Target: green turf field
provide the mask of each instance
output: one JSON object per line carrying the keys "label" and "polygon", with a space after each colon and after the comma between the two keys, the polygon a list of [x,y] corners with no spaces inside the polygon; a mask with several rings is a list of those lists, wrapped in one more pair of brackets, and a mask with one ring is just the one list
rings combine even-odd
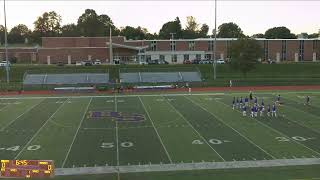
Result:
{"label": "green turf field", "polygon": [[[231,103],[234,96],[246,96],[248,93],[218,93],[195,95],[140,95],[94,96],[26,97],[0,98],[0,159],[53,159],[57,168],[89,167],[100,166],[121,166],[194,163],[209,162],[231,162],[287,159],[320,158],[320,92],[281,92],[283,105],[278,107],[278,117],[269,117],[265,116],[255,118],[243,117],[240,111],[231,109]],[[261,101],[262,97],[266,104],[273,102],[277,94],[272,92],[261,92],[255,94]],[[304,97],[307,94],[311,96],[311,106],[304,106]],[[312,175],[316,178],[317,170]]]}

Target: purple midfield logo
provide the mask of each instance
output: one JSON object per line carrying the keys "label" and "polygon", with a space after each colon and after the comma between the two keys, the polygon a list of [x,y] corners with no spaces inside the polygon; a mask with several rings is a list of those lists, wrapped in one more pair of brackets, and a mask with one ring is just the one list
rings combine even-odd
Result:
{"label": "purple midfield logo", "polygon": [[109,118],[118,122],[140,122],[145,120],[145,116],[143,114],[135,113],[120,112],[108,111],[93,111],[89,112],[90,116],[89,117],[93,119]]}

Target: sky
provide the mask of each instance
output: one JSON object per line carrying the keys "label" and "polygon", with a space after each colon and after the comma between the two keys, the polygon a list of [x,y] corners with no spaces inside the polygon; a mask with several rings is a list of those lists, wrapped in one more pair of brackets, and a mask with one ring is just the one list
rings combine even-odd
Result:
{"label": "sky", "polygon": [[[7,24],[9,29],[18,24],[24,24],[33,30],[33,22],[46,11],[55,11],[62,16],[62,24],[76,23],[79,16],[88,8],[93,9],[99,14],[106,14],[111,17],[114,23],[118,27],[123,27],[127,25],[135,27],[139,26],[147,28],[149,32],[153,33],[159,31],[164,23],[174,20],[178,15],[184,28],[187,16],[194,16],[199,24],[205,23],[209,25],[211,34],[214,24],[214,2],[209,0],[203,1],[194,1],[190,0],[186,1],[181,0],[177,1],[161,0],[155,1],[150,0],[138,1],[133,0],[129,1],[94,1],[84,0],[80,1],[74,0],[67,0],[63,1],[55,0],[40,0],[32,1],[6,0],[7,18]],[[234,1],[230,0],[218,0],[217,21],[217,25],[228,22],[234,22],[239,25],[245,34],[250,35],[257,33],[264,33],[268,28],[279,26],[286,26],[294,33],[308,32],[309,34],[318,32],[320,28],[320,1],[315,0],[311,1],[285,0],[262,1],[254,0],[244,1],[238,0]],[[3,1],[0,1],[0,24],[4,24],[3,11]]]}

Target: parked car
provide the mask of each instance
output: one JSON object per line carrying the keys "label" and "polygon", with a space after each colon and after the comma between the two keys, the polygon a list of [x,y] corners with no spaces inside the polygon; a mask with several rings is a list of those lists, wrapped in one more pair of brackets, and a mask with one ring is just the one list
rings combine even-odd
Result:
{"label": "parked car", "polygon": [[210,64],[213,63],[209,60],[202,60],[198,63],[201,64]]}
{"label": "parked car", "polygon": [[[7,65],[7,61],[1,61],[0,64],[0,68],[2,66],[6,66]],[[9,66],[11,66],[11,63],[9,61]]]}
{"label": "parked car", "polygon": [[198,59],[194,59],[192,62],[192,64],[199,64],[201,60]]}
{"label": "parked car", "polygon": [[64,66],[64,63],[62,61],[58,61],[57,64],[57,66]]}
{"label": "parked car", "polygon": [[191,64],[193,63],[189,60],[185,60],[184,59],[183,64]]}
{"label": "parked car", "polygon": [[101,65],[102,64],[100,60],[98,59],[97,59],[92,63],[95,65]]}
{"label": "parked car", "polygon": [[167,61],[163,60],[159,60],[158,63],[159,64],[169,64]]}
{"label": "parked car", "polygon": [[215,61],[217,62],[215,63],[220,64],[225,64],[225,61],[223,59],[219,59]]}
{"label": "parked car", "polygon": [[84,61],[83,64],[85,66],[92,66],[94,64],[90,61]]}
{"label": "parked car", "polygon": [[144,65],[148,64],[148,63],[144,61],[140,61],[139,63],[140,65]]}
{"label": "parked car", "polygon": [[78,66],[80,66],[85,65],[81,62],[78,62],[78,60],[75,65]]}

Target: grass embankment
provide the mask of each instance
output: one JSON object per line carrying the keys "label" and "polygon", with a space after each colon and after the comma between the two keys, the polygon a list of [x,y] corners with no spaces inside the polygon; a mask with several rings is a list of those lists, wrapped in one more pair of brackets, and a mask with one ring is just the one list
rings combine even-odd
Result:
{"label": "grass embankment", "polygon": [[68,73],[99,72],[109,72],[110,76],[110,80],[114,81],[114,80],[119,78],[119,69],[121,72],[144,71],[171,71],[178,70],[182,71],[191,70],[196,70],[200,71],[204,82],[195,84],[195,86],[229,86],[229,80],[233,80],[234,86],[245,86],[268,85],[311,85],[320,84],[320,63],[308,63],[304,64],[300,63],[293,63],[291,64],[259,64],[256,69],[248,73],[245,78],[241,72],[233,70],[227,65],[217,65],[217,80],[213,80],[213,70],[212,65],[149,65],[145,66],[135,65],[107,66],[93,66],[89,67],[75,66],[70,66],[58,67],[54,65],[49,66],[45,65],[17,65],[11,67],[10,76],[11,81],[10,85],[6,84],[5,68],[1,68],[0,73],[0,89],[4,90],[7,89],[21,89],[21,83],[23,79],[23,75],[27,72],[32,73]]}

